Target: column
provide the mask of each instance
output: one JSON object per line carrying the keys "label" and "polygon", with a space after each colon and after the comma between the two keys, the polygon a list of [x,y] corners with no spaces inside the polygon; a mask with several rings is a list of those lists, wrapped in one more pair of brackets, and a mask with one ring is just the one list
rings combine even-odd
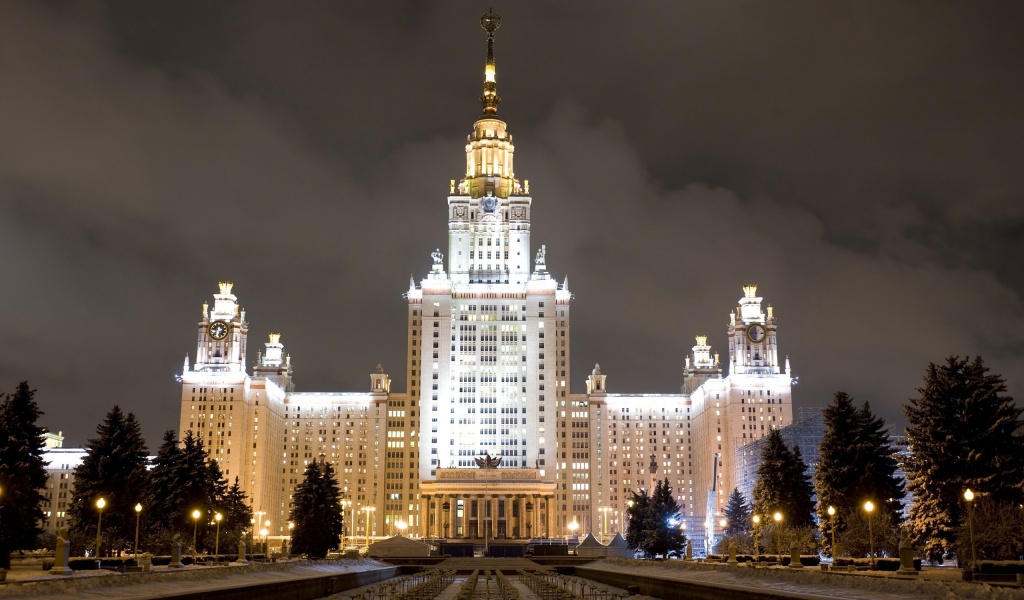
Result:
{"label": "column", "polygon": [[516,538],[522,538],[525,531],[523,530],[522,511],[522,495],[517,494],[512,497],[513,518],[512,521],[512,525],[509,529],[510,538],[514,533]]}
{"label": "column", "polygon": [[453,498],[449,493],[444,496],[444,502],[447,506],[447,510],[443,510],[443,505],[442,508],[443,512],[442,527],[443,534],[446,538],[451,535]]}
{"label": "column", "polygon": [[530,536],[540,537],[541,533],[539,529],[539,515],[541,508],[538,494],[532,494],[531,502],[533,509],[529,516],[531,526],[528,532]]}
{"label": "column", "polygon": [[492,494],[489,499],[490,511],[491,516],[490,518],[491,536],[496,538],[498,530],[497,524],[498,522],[498,496]]}
{"label": "column", "polygon": [[527,534],[526,529],[527,517],[525,508],[527,501],[527,496],[522,494],[517,497],[518,511],[519,516],[517,520],[517,525],[519,532],[519,538],[525,538]]}
{"label": "column", "polygon": [[434,532],[435,536],[439,538],[443,536],[443,520],[442,507],[445,500],[445,495],[441,494],[437,494],[434,510],[435,518],[435,523]]}
{"label": "column", "polygon": [[511,495],[512,512],[510,513],[512,517],[511,521],[511,525],[507,526],[507,529],[509,537],[519,537],[522,535],[517,531],[521,529],[522,516],[521,499],[521,495],[517,494]]}
{"label": "column", "polygon": [[553,537],[555,532],[553,528],[554,523],[553,522],[553,495],[545,496],[545,515],[546,521],[544,529],[546,537],[551,538]]}
{"label": "column", "polygon": [[429,522],[428,520],[429,516],[430,496],[428,495],[421,494],[420,499],[419,512],[418,516],[420,524],[419,530],[421,537],[429,537]]}

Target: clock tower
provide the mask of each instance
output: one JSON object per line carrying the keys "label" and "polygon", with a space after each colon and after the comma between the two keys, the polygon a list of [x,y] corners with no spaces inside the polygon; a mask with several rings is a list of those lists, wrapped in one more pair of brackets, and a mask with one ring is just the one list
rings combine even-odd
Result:
{"label": "clock tower", "polygon": [[728,329],[731,364],[730,374],[775,375],[780,374],[776,336],[776,324],[772,307],[768,306],[766,315],[762,310],[762,298],[757,296],[757,285],[748,285],[743,287],[744,295],[734,313],[730,315],[730,324]]}
{"label": "clock tower", "polygon": [[210,373],[221,372],[244,373],[246,364],[246,349],[248,324],[245,320],[245,311],[240,309],[236,297],[232,292],[233,283],[227,282],[219,282],[219,293],[214,295],[214,304],[211,309],[208,303],[203,304],[202,319],[198,324],[196,359],[193,371]]}

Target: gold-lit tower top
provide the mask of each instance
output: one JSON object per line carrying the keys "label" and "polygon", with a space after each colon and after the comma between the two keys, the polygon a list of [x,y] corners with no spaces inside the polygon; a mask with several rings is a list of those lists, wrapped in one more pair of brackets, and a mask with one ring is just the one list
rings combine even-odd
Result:
{"label": "gold-lit tower top", "polygon": [[490,8],[489,12],[481,17],[481,26],[487,33],[487,56],[485,68],[485,78],[483,94],[481,98],[484,115],[497,115],[500,98],[497,93],[494,55],[493,50],[494,32],[500,28],[500,16],[493,12]]}

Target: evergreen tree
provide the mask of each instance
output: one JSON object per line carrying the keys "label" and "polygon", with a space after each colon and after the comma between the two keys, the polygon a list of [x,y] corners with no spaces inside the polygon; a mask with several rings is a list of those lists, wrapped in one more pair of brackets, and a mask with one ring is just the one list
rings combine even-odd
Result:
{"label": "evergreen tree", "polygon": [[657,482],[653,494],[649,496],[646,491],[632,492],[631,504],[627,510],[628,526],[626,542],[628,546],[636,550],[640,550],[649,556],[667,556],[671,553],[681,553],[685,547],[686,537],[679,524],[680,507],[672,492],[668,479]]}
{"label": "evergreen tree", "polygon": [[328,551],[339,547],[341,530],[340,492],[333,467],[322,458],[310,462],[307,466],[303,481],[296,487],[293,499],[293,508],[289,517],[294,525],[292,533],[292,548],[296,553],[305,554],[311,558],[324,558]]}
{"label": "evergreen tree", "polygon": [[179,483],[178,467],[181,457],[180,445],[175,430],[168,430],[163,435],[162,442],[153,461],[153,467],[150,474],[151,482],[151,510],[147,511],[146,523],[149,531],[154,537],[153,542],[162,547],[167,545],[175,533],[184,535],[184,529],[180,525],[180,512],[185,503]]}
{"label": "evergreen tree", "polygon": [[96,503],[101,497],[106,502],[102,512],[102,549],[115,550],[131,546],[134,540],[136,517],[135,504],[148,501],[149,479],[147,469],[147,450],[138,422],[132,413],[125,414],[115,405],[97,428],[98,437],[88,441],[84,460],[75,470],[75,491],[68,512],[73,544],[78,548],[92,546],[98,523],[98,511]]}
{"label": "evergreen tree", "polygon": [[910,511],[909,525],[917,542],[923,545],[925,555],[932,560],[941,560],[947,554],[958,550],[957,530],[965,523],[964,491],[969,488],[998,503],[1019,504],[1022,500],[1024,477],[1024,422],[1021,417],[1023,409],[1016,407],[1006,392],[1005,381],[1001,376],[989,373],[980,356],[974,359],[951,356],[942,364],[928,364],[923,385],[904,411],[908,422],[907,436],[912,453],[906,467],[910,490],[916,500]]}
{"label": "evergreen tree", "polygon": [[751,508],[747,503],[738,488],[734,488],[724,512],[727,523],[724,535],[730,537],[738,536],[749,533],[752,526],[751,517]]}
{"label": "evergreen tree", "polygon": [[[216,461],[209,460],[209,456],[201,439],[188,430],[185,434],[177,464],[173,471],[177,478],[182,504],[171,509],[172,528],[177,531],[194,534],[196,541],[196,549],[214,550],[214,527],[212,519],[226,490],[226,485],[221,471]],[[195,510],[199,511],[200,516],[197,521],[193,516]],[[189,537],[182,536],[183,541]]]}
{"label": "evergreen tree", "polygon": [[650,507],[651,499],[645,489],[640,489],[639,492],[631,491],[631,497],[627,504],[626,517],[627,527],[625,539],[628,547],[636,551],[643,550],[645,540],[651,527],[650,518]]}
{"label": "evergreen tree", "polygon": [[[840,391],[835,393],[831,404],[822,411],[824,432],[819,448],[819,456],[815,478],[815,488],[818,500],[819,529],[822,541],[828,552],[832,554],[832,524],[835,524],[837,541],[846,530],[848,517],[855,509],[859,495],[851,492],[851,482],[856,479],[858,470],[855,459],[859,433],[854,425],[857,420],[857,410],[848,394]],[[830,505],[837,510],[833,517],[826,512]]]}
{"label": "evergreen tree", "polygon": [[754,513],[765,517],[778,511],[783,515],[786,525],[797,528],[812,527],[814,506],[812,484],[798,447],[791,449],[787,446],[778,429],[773,428],[768,434],[762,454],[761,464],[756,472],[758,477],[754,490]]}
{"label": "evergreen tree", "polygon": [[36,424],[42,414],[34,398],[35,392],[25,381],[19,383],[14,393],[6,395],[0,406],[0,495],[0,568],[9,569],[11,550],[34,549],[35,541],[41,530],[40,524],[44,517],[42,507],[44,500],[43,491],[47,484],[46,464],[43,459],[44,443],[41,437],[45,430]]}
{"label": "evergreen tree", "polygon": [[[859,553],[860,545],[851,538],[846,544],[840,543],[850,528],[851,518],[857,522],[857,540],[861,538],[859,531],[864,502],[870,499],[878,508],[872,519],[879,532],[897,528],[901,516],[905,491],[901,480],[896,473],[898,466],[896,451],[890,443],[884,420],[874,415],[866,402],[858,410],[850,396],[843,392],[836,392],[831,405],[823,411],[824,433],[819,449],[819,459],[815,479],[815,488],[818,498],[819,528],[822,542],[828,552],[832,552],[832,523],[835,523],[837,543],[849,553]],[[837,510],[833,518],[826,512],[830,505]],[[879,549],[886,549],[881,543]],[[895,547],[888,549],[895,552]]]}
{"label": "evergreen tree", "polygon": [[[218,463],[210,458],[201,440],[189,430],[182,441],[178,440],[175,431],[169,430],[164,433],[161,444],[154,459],[151,474],[152,510],[147,521],[149,535],[148,542],[158,547],[165,547],[176,539],[189,546],[195,532],[197,549],[213,551],[215,546],[216,526],[213,516],[219,511],[223,517],[220,528],[221,548],[234,547],[251,523],[252,511],[246,502],[246,494],[241,490],[237,477],[233,486],[229,489]],[[192,515],[196,509],[201,516],[195,520]]]}
{"label": "evergreen tree", "polygon": [[884,526],[892,528],[898,527],[902,519],[903,503],[906,493],[902,479],[897,474],[899,463],[895,449],[891,444],[884,419],[876,416],[871,410],[869,403],[865,401],[856,416],[856,425],[858,436],[856,463],[859,469],[857,487],[865,500],[871,500],[878,506],[879,516],[873,517]]}
{"label": "evergreen tree", "polygon": [[220,511],[225,516],[221,524],[221,548],[231,548],[235,547],[251,524],[253,512],[246,500],[246,494],[241,489],[238,476],[236,476],[233,483],[227,490],[220,502]]}

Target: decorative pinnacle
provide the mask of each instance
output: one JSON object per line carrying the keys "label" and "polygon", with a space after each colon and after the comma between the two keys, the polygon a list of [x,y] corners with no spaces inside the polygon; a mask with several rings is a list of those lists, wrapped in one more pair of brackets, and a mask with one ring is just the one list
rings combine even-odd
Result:
{"label": "decorative pinnacle", "polygon": [[497,93],[495,73],[495,64],[493,50],[494,34],[500,27],[500,16],[493,12],[490,8],[489,12],[481,17],[481,26],[487,33],[487,58],[485,66],[485,78],[483,95],[481,99],[484,115],[496,115],[500,98]]}
{"label": "decorative pinnacle", "polygon": [[218,287],[219,285],[220,293],[225,295],[230,294],[234,283],[228,282],[219,282]]}
{"label": "decorative pinnacle", "polygon": [[747,285],[742,287],[746,298],[752,298],[756,297],[757,285]]}

